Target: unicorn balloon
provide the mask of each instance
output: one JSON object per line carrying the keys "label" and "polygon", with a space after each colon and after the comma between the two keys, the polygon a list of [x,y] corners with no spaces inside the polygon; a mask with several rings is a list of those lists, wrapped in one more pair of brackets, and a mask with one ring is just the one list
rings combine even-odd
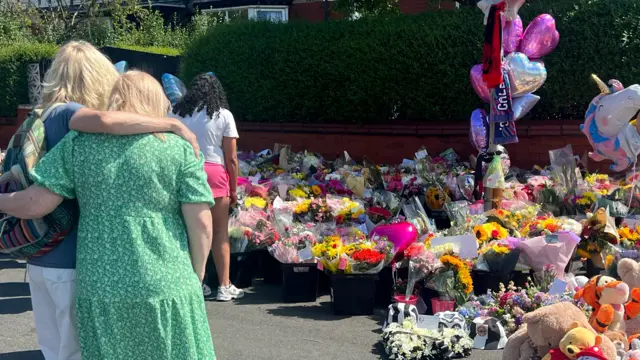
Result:
{"label": "unicorn balloon", "polygon": [[615,171],[622,171],[636,162],[637,155],[640,151],[640,135],[636,128],[636,121],[630,122],[632,118],[640,109],[640,85],[633,85],[626,88],[617,80],[609,80],[609,86],[593,74],[592,79],[599,85],[601,93],[592,100],[585,115],[585,123],[579,128],[587,137],[594,150],[588,156],[595,161],[601,161],[608,158],[615,163],[610,168]]}

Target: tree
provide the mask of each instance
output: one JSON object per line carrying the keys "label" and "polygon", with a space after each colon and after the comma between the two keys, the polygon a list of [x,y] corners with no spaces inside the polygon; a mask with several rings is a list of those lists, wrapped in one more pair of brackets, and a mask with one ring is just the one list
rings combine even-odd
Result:
{"label": "tree", "polygon": [[397,4],[399,0],[335,0],[333,9],[338,12],[342,13],[349,18],[356,18],[364,16],[379,16],[400,13]]}

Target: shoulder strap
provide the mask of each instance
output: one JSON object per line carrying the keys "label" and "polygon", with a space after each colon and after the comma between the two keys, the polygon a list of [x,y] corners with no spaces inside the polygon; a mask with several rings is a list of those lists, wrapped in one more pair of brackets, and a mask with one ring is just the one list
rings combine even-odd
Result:
{"label": "shoulder strap", "polygon": [[41,118],[41,119],[44,123],[49,116],[52,112],[54,110],[58,107],[62,105],[64,105],[64,103],[55,103],[51,105],[42,113]]}

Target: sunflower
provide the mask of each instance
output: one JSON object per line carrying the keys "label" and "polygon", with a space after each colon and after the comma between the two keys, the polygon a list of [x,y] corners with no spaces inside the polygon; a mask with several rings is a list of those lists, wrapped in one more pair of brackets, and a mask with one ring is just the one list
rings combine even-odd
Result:
{"label": "sunflower", "polygon": [[319,186],[315,185],[314,184],[311,188],[312,191],[315,196],[318,196],[322,194],[322,190]]}
{"label": "sunflower", "polygon": [[489,238],[489,234],[487,230],[484,225],[484,224],[480,225],[476,225],[474,228],[474,232],[477,239],[480,244],[485,243]]}

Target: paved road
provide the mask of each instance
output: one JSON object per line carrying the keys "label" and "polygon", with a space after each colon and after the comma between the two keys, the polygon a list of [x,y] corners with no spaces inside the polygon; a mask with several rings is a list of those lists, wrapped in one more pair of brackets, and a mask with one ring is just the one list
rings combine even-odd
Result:
{"label": "paved road", "polygon": [[[380,313],[370,317],[340,317],[332,314],[328,297],[321,297],[317,303],[303,304],[280,304],[280,294],[278,288],[258,285],[243,299],[237,303],[225,303],[207,302],[207,310],[218,358],[224,360],[373,360],[383,359],[378,343],[380,336],[380,322],[384,315]],[[0,257],[0,334],[0,360],[39,360],[44,358],[38,350],[32,316],[28,284],[24,282],[25,264]],[[477,351],[469,359],[478,360],[500,360],[500,351]]]}

